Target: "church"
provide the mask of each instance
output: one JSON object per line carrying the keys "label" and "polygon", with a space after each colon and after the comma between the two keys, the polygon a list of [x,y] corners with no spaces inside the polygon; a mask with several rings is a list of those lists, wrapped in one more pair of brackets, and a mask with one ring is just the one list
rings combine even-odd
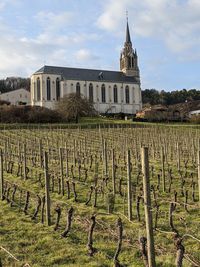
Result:
{"label": "church", "polygon": [[89,99],[94,105],[94,107],[99,114],[116,114],[120,113],[129,114],[135,114],[142,109],[142,103],[140,83],[140,73],[138,65],[138,58],[136,50],[132,45],[130,34],[128,21],[127,20],[126,31],[126,39],[120,57],[120,71],[114,71],[90,69],[51,66],[44,66],[34,73],[31,77],[31,105],[36,106],[46,107],[51,109],[55,109],[55,103],[64,96],[70,93],[77,93]]}

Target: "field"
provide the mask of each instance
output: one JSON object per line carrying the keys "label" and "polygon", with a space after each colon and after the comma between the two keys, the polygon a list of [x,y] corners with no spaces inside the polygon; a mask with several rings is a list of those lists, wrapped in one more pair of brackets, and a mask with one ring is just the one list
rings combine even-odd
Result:
{"label": "field", "polygon": [[147,125],[130,123],[121,125],[115,124],[68,127],[56,126],[37,127],[27,126],[4,127],[0,129],[1,169],[0,231],[0,257],[2,266],[36,266],[40,267],[51,266],[139,266],[147,266],[145,255],[147,247],[142,245],[146,237],[144,189],[143,184],[143,166],[141,154],[142,147],[148,147],[148,166],[151,190],[151,204],[150,209],[153,219],[153,233],[155,249],[156,266],[176,266],[177,259],[183,257],[183,263],[177,266],[200,266],[200,211],[199,207],[200,171],[198,173],[200,142],[200,127],[175,127],[151,124]]}

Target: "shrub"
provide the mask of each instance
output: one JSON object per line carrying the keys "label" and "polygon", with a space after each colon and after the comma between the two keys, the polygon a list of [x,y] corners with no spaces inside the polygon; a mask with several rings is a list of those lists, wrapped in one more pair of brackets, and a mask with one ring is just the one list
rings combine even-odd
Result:
{"label": "shrub", "polygon": [[195,115],[197,116],[192,116],[189,121],[192,123],[196,124],[200,124],[200,115]]}
{"label": "shrub", "polygon": [[50,123],[61,122],[63,121],[61,116],[55,111],[42,107],[37,106],[31,107],[33,106],[1,106],[0,109],[0,122],[5,123]]}
{"label": "shrub", "polygon": [[0,106],[5,105],[10,105],[10,102],[5,100],[0,100]]}

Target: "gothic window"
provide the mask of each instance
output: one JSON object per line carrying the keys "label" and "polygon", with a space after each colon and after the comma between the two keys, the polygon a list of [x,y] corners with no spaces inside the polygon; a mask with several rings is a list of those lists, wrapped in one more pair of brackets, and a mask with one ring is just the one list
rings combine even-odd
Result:
{"label": "gothic window", "polygon": [[132,66],[131,62],[132,63],[131,61],[131,57],[128,57],[128,67],[131,68]]}
{"label": "gothic window", "polygon": [[113,89],[114,103],[118,103],[118,92],[117,85],[114,85]]}
{"label": "gothic window", "polygon": [[134,67],[134,58],[132,58],[132,67]]}
{"label": "gothic window", "polygon": [[130,86],[126,86],[125,91],[125,98],[126,104],[129,104],[130,102],[129,87]]}
{"label": "gothic window", "polygon": [[33,82],[33,86],[34,90],[33,92],[34,96],[34,100],[36,100],[36,82]]}
{"label": "gothic window", "polygon": [[41,99],[41,88],[40,83],[40,79],[38,76],[37,81],[37,101],[40,101]]}
{"label": "gothic window", "polygon": [[50,101],[51,99],[51,81],[49,77],[47,79],[47,101]]}
{"label": "gothic window", "polygon": [[102,103],[105,103],[106,101],[106,94],[105,87],[104,83],[101,87],[101,93]]}
{"label": "gothic window", "polygon": [[56,100],[59,100],[60,98],[60,81],[58,77],[56,80]]}
{"label": "gothic window", "polygon": [[79,81],[76,85],[76,94],[80,96],[80,84]]}
{"label": "gothic window", "polygon": [[91,82],[89,85],[89,101],[92,102],[93,102],[93,85]]}
{"label": "gothic window", "polygon": [[135,88],[133,86],[132,95],[133,99],[133,103],[135,103]]}

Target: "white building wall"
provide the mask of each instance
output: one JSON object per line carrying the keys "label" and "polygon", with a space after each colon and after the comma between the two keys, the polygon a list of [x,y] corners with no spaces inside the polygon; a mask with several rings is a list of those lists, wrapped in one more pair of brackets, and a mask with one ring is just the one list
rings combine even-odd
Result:
{"label": "white building wall", "polygon": [[[39,75],[33,75],[31,78],[31,105],[42,106],[52,109],[53,109],[56,101],[56,80],[58,77],[60,81],[61,80],[61,76],[59,75],[37,74]],[[50,78],[51,92],[51,99],[49,102],[47,99],[47,80],[48,76]],[[41,87],[40,93],[41,91],[41,96],[40,101],[38,101],[37,96],[37,81],[38,77],[40,80],[40,89]],[[62,89],[60,89],[61,91],[62,93]]]}
{"label": "white building wall", "polygon": [[[96,110],[100,113],[106,113],[104,112],[113,113],[119,113],[121,112],[130,114],[134,114],[141,109],[141,92],[139,84],[120,83],[99,81],[84,81],[66,80],[60,82],[60,91],[61,97],[70,93],[76,93],[76,84],[79,83],[80,85],[80,91],[83,96],[89,98],[89,84],[92,83],[93,87],[93,94],[94,106]],[[56,98],[56,80],[58,77],[61,81],[61,76],[59,75],[38,74],[34,74],[31,78],[31,104],[36,105],[43,106],[51,109],[55,108]],[[47,83],[46,83],[48,76],[51,80],[51,101],[47,101]],[[41,101],[37,101],[37,79],[39,76],[41,83]],[[101,87],[104,83],[106,90],[106,103],[102,103],[101,94]],[[117,87],[118,93],[118,103],[114,103],[114,99],[113,90],[114,85],[118,86]],[[129,88],[129,97],[130,99],[129,104],[125,103],[125,89],[128,84]]]}
{"label": "white building wall", "polygon": [[190,111],[189,114],[189,118],[196,117],[194,116],[199,116],[200,114],[200,110],[193,110],[195,111]]}
{"label": "white building wall", "polygon": [[13,105],[17,105],[21,102],[23,103],[30,104],[31,100],[31,96],[30,92],[22,88],[20,89],[19,89],[12,91],[0,94],[0,100],[4,100],[9,102]]}

